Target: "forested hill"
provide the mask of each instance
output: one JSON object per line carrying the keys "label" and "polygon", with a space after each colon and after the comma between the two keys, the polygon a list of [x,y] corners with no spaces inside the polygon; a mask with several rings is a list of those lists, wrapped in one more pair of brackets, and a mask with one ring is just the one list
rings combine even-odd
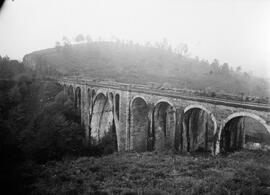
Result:
{"label": "forested hill", "polygon": [[193,58],[180,54],[183,52],[176,52],[169,46],[165,44],[159,44],[158,46],[142,45],[135,44],[131,42],[126,42],[90,41],[92,42],[70,45],[72,44],[59,45],[54,48],[38,51],[28,54],[24,58],[24,64],[34,67],[43,73],[54,74],[57,72],[63,75],[82,75],[88,77],[106,80],[110,80],[127,83],[134,83],[145,84],[151,82],[157,83],[170,88],[183,88],[221,93],[242,94],[260,97],[268,97],[270,93],[269,90],[269,82],[261,78],[258,78],[240,69],[234,70],[226,63],[220,64],[217,59],[210,63],[208,61],[197,58]]}

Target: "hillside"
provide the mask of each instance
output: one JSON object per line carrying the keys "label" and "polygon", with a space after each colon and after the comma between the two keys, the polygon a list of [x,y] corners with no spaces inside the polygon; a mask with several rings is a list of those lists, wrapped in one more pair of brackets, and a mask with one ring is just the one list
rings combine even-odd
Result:
{"label": "hillside", "polygon": [[[113,140],[108,136],[96,146],[83,144],[85,130],[80,124],[80,116],[76,110],[72,101],[64,91],[62,87],[51,79],[39,77],[37,73],[23,66],[23,64],[5,57],[0,59],[0,72],[3,77],[0,81],[0,139],[1,171],[0,180],[4,187],[2,191],[8,191],[12,194],[269,194],[270,168],[269,169],[270,155],[269,151],[257,151],[245,150],[226,155],[212,156],[205,153],[180,153],[167,150],[163,152],[127,153],[113,152],[112,145]],[[258,134],[254,121],[247,121],[247,132],[253,136]]]}
{"label": "hillside", "polygon": [[61,46],[31,53],[24,57],[24,64],[28,65],[48,74],[52,74],[56,71],[65,75],[79,75],[93,78],[114,80],[119,82],[144,84],[150,82],[158,83],[169,87],[180,88],[235,94],[242,94],[260,97],[269,96],[270,92],[269,82],[263,79],[255,77],[247,73],[236,71],[229,67],[227,63],[220,65],[217,61],[210,64],[206,61],[192,58],[175,53],[169,47],[161,46],[157,47],[149,46],[144,46],[131,43],[112,42],[101,41],[72,45]]}
{"label": "hillside", "polygon": [[147,195],[192,194],[192,195],[205,194],[209,195],[222,194],[270,194],[269,184],[270,185],[269,153],[260,151],[242,151],[230,155],[226,157],[214,157],[198,155],[177,155],[146,153],[129,153],[123,154],[117,153],[99,158],[87,157],[82,157],[77,159],[60,161],[57,162],[53,161],[41,166],[36,172],[38,178],[33,185],[33,194],[99,194],[110,195],[114,194],[131,195],[139,195],[137,194]]}

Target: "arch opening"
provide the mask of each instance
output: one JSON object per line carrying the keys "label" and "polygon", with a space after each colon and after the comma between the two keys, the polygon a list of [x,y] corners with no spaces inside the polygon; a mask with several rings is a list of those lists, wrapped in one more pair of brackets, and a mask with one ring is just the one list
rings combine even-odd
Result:
{"label": "arch opening", "polygon": [[80,87],[77,87],[75,90],[75,107],[79,112],[81,109],[81,91]]}
{"label": "arch opening", "polygon": [[175,111],[174,107],[167,102],[163,101],[159,102],[159,104],[158,102],[154,108],[153,115],[153,131],[149,133],[151,134],[149,135],[151,142],[150,149],[153,150],[159,150],[170,149],[174,147],[175,143],[175,115]]}
{"label": "arch opening", "polygon": [[105,153],[112,153],[113,151],[117,151],[117,140],[115,124],[113,119],[113,115],[112,104],[109,100],[108,96],[106,96],[102,93],[99,93],[96,97],[94,101],[92,116],[90,127],[91,131],[90,133],[91,137],[91,143],[94,145],[99,145],[106,150]]}
{"label": "arch opening", "polygon": [[74,94],[73,87],[70,85],[68,88],[67,92],[68,96],[71,100],[73,103],[74,101]]}
{"label": "arch opening", "polygon": [[191,107],[190,109],[186,110],[184,114],[183,125],[183,130],[181,138],[182,138],[181,143],[181,148],[186,151],[191,152],[202,152],[213,153],[214,151],[214,138],[216,130],[215,120],[214,118],[210,113],[210,112],[205,109],[203,109],[199,107]]}
{"label": "arch opening", "polygon": [[92,100],[92,92],[90,88],[88,88],[87,93],[87,98],[89,107],[91,108]]}
{"label": "arch opening", "polygon": [[96,92],[94,88],[92,91],[92,98],[93,100],[96,94]]}
{"label": "arch opening", "polygon": [[62,88],[64,91],[65,93],[68,88],[66,84],[64,84],[63,83]]}
{"label": "arch opening", "polygon": [[270,133],[261,121],[263,121],[256,116],[248,115],[242,114],[244,115],[237,115],[234,117],[230,117],[225,124],[221,131],[220,140],[220,152],[223,153],[238,151],[242,149],[260,150],[270,150]]}
{"label": "arch opening", "polygon": [[87,140],[89,140],[90,139],[91,125],[92,107],[92,92],[90,88],[88,88],[87,91],[87,105],[88,111],[87,109],[88,118],[89,122],[88,120],[87,133],[86,137],[87,135]]}
{"label": "arch opening", "polygon": [[117,94],[115,96],[115,108],[117,119],[119,120],[120,106],[120,96],[121,95]]}
{"label": "arch opening", "polygon": [[113,100],[114,97],[112,92],[109,92],[109,95],[110,101],[114,101]]}
{"label": "arch opening", "polygon": [[133,150],[141,152],[146,151],[149,145],[148,140],[149,121],[148,116],[148,106],[144,99],[140,97],[136,97],[131,103],[131,120],[130,145],[130,149]]}

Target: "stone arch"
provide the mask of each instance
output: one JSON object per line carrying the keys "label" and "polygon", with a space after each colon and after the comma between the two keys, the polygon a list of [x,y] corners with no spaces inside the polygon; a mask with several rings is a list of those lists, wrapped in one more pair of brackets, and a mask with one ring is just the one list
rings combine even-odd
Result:
{"label": "stone arch", "polygon": [[76,109],[80,110],[81,108],[81,88],[80,87],[76,87],[75,92],[75,105]]}
{"label": "stone arch", "polygon": [[74,92],[72,85],[70,85],[67,90],[67,93],[69,97],[73,102],[74,100],[74,95],[75,97]]}
{"label": "stone arch", "polygon": [[158,150],[162,150],[167,148],[173,148],[175,143],[175,124],[176,126],[175,120],[176,122],[175,110],[174,106],[169,102],[165,100],[159,100],[155,105],[153,111],[153,128],[151,132],[150,133],[150,138],[152,138],[152,147],[149,147]]}
{"label": "stone arch", "polygon": [[268,145],[269,144],[270,146],[270,128],[267,124],[265,120],[259,116],[255,114],[246,112],[238,112],[230,115],[223,121],[219,132],[218,139],[219,141],[217,147],[219,147],[219,151],[218,152],[224,153],[239,150],[245,147],[246,143],[246,139],[250,137],[249,136],[248,134],[253,133],[257,133],[256,131],[252,132],[248,132],[249,126],[246,129],[245,124],[246,120],[250,120],[251,118],[254,122],[250,125],[255,125],[256,122],[261,125],[262,128],[260,133],[265,134],[261,137],[265,138],[265,137],[269,139]]}
{"label": "stone arch", "polygon": [[114,106],[114,96],[113,92],[109,92],[108,95],[110,101],[113,106]]}
{"label": "stone arch", "polygon": [[194,108],[198,108],[205,111],[210,116],[212,121],[213,121],[214,125],[214,134],[216,134],[217,130],[217,121],[213,113],[204,107],[205,106],[199,105],[190,105],[186,107],[185,106],[184,113],[185,113],[189,110]]}
{"label": "stone arch", "polygon": [[93,89],[92,88],[91,93],[92,106],[93,108],[95,98],[96,96],[96,91],[97,90]]}
{"label": "stone arch", "polygon": [[96,93],[96,90],[94,89],[92,89],[92,98],[93,100]]}
{"label": "stone arch", "polygon": [[203,106],[201,105],[188,105],[184,110],[183,126],[181,148],[189,152],[200,151],[215,153],[215,137],[217,129],[217,122],[214,116],[211,111],[210,111]]}
{"label": "stone arch", "polygon": [[163,102],[168,104],[172,107],[174,108],[173,104],[168,100],[166,99],[161,99],[157,101],[154,105],[155,108],[158,104],[159,104]]}
{"label": "stone arch", "polygon": [[106,103],[106,97],[103,93],[99,93],[95,98],[93,102],[93,108],[91,124],[90,123],[91,129],[91,138],[92,138],[94,142],[98,142],[100,139],[100,127],[101,119],[104,107]]}
{"label": "stone arch", "polygon": [[120,96],[117,92],[115,95],[115,110],[117,119],[119,120],[120,116],[120,103],[121,99],[120,101]]}
{"label": "stone arch", "polygon": [[148,147],[147,148],[149,124],[148,113],[149,108],[145,98],[139,96],[135,96],[130,102],[131,118],[130,122],[131,126],[130,131],[130,148],[131,150],[140,151],[146,151]]}
{"label": "stone arch", "polygon": [[107,98],[107,96],[104,92],[100,91],[96,91],[98,92],[94,91],[96,92],[92,95],[94,95],[93,97],[93,101],[94,105],[95,103],[99,96],[100,98],[100,95],[102,95]]}
{"label": "stone arch", "polygon": [[92,97],[92,90],[89,88],[87,88],[87,97],[88,105],[90,106],[91,105]]}
{"label": "stone arch", "polygon": [[91,88],[87,88],[87,104],[88,108],[87,106],[88,111],[87,111],[89,115],[89,124],[91,124],[91,117],[92,111],[93,101],[92,92]]}
{"label": "stone arch", "polygon": [[225,124],[232,119],[237,117],[241,117],[245,116],[250,117],[256,120],[262,124],[269,133],[270,133],[270,128],[267,124],[265,120],[259,116],[255,114],[246,112],[236,112],[238,113],[234,113],[230,115],[223,121],[222,126],[224,127]]}
{"label": "stone arch", "polygon": [[115,117],[114,108],[115,110],[114,100],[114,96],[113,92],[110,92],[106,95],[108,95],[108,100],[111,106],[112,111],[113,115],[113,125],[115,125],[115,120],[114,122]]}
{"label": "stone arch", "polygon": [[134,100],[138,98],[141,98],[147,105],[148,103],[145,97],[140,95],[136,95],[131,99],[130,104],[131,105]]}
{"label": "stone arch", "polygon": [[67,90],[67,85],[65,84],[62,85],[64,92]]}
{"label": "stone arch", "polygon": [[106,135],[106,139],[111,139],[108,141],[110,141],[112,145],[111,147],[115,150],[117,150],[117,138],[116,131],[113,118],[112,104],[109,100],[108,96],[107,96],[102,92],[101,92],[96,95],[94,100],[93,107],[92,118],[90,126],[91,126],[91,139],[93,144],[97,144],[103,141],[103,139]]}

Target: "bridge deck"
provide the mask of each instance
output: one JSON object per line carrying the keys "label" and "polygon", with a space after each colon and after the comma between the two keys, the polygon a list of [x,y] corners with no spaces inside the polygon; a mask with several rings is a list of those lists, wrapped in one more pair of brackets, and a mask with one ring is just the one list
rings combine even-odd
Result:
{"label": "bridge deck", "polygon": [[101,87],[110,89],[114,89],[124,91],[129,91],[148,94],[161,96],[189,100],[193,101],[204,102],[219,105],[238,107],[255,110],[265,111],[269,112],[270,110],[270,105],[268,104],[259,103],[243,102],[245,101],[232,100],[217,98],[201,96],[197,95],[189,95],[179,92],[170,90],[162,89],[154,89],[150,88],[147,86],[142,87],[142,85],[138,85],[112,82],[113,83],[103,83],[85,79],[65,78],[61,78],[63,79],[56,79],[61,82],[62,81],[69,83],[77,84],[86,85],[97,87]]}

